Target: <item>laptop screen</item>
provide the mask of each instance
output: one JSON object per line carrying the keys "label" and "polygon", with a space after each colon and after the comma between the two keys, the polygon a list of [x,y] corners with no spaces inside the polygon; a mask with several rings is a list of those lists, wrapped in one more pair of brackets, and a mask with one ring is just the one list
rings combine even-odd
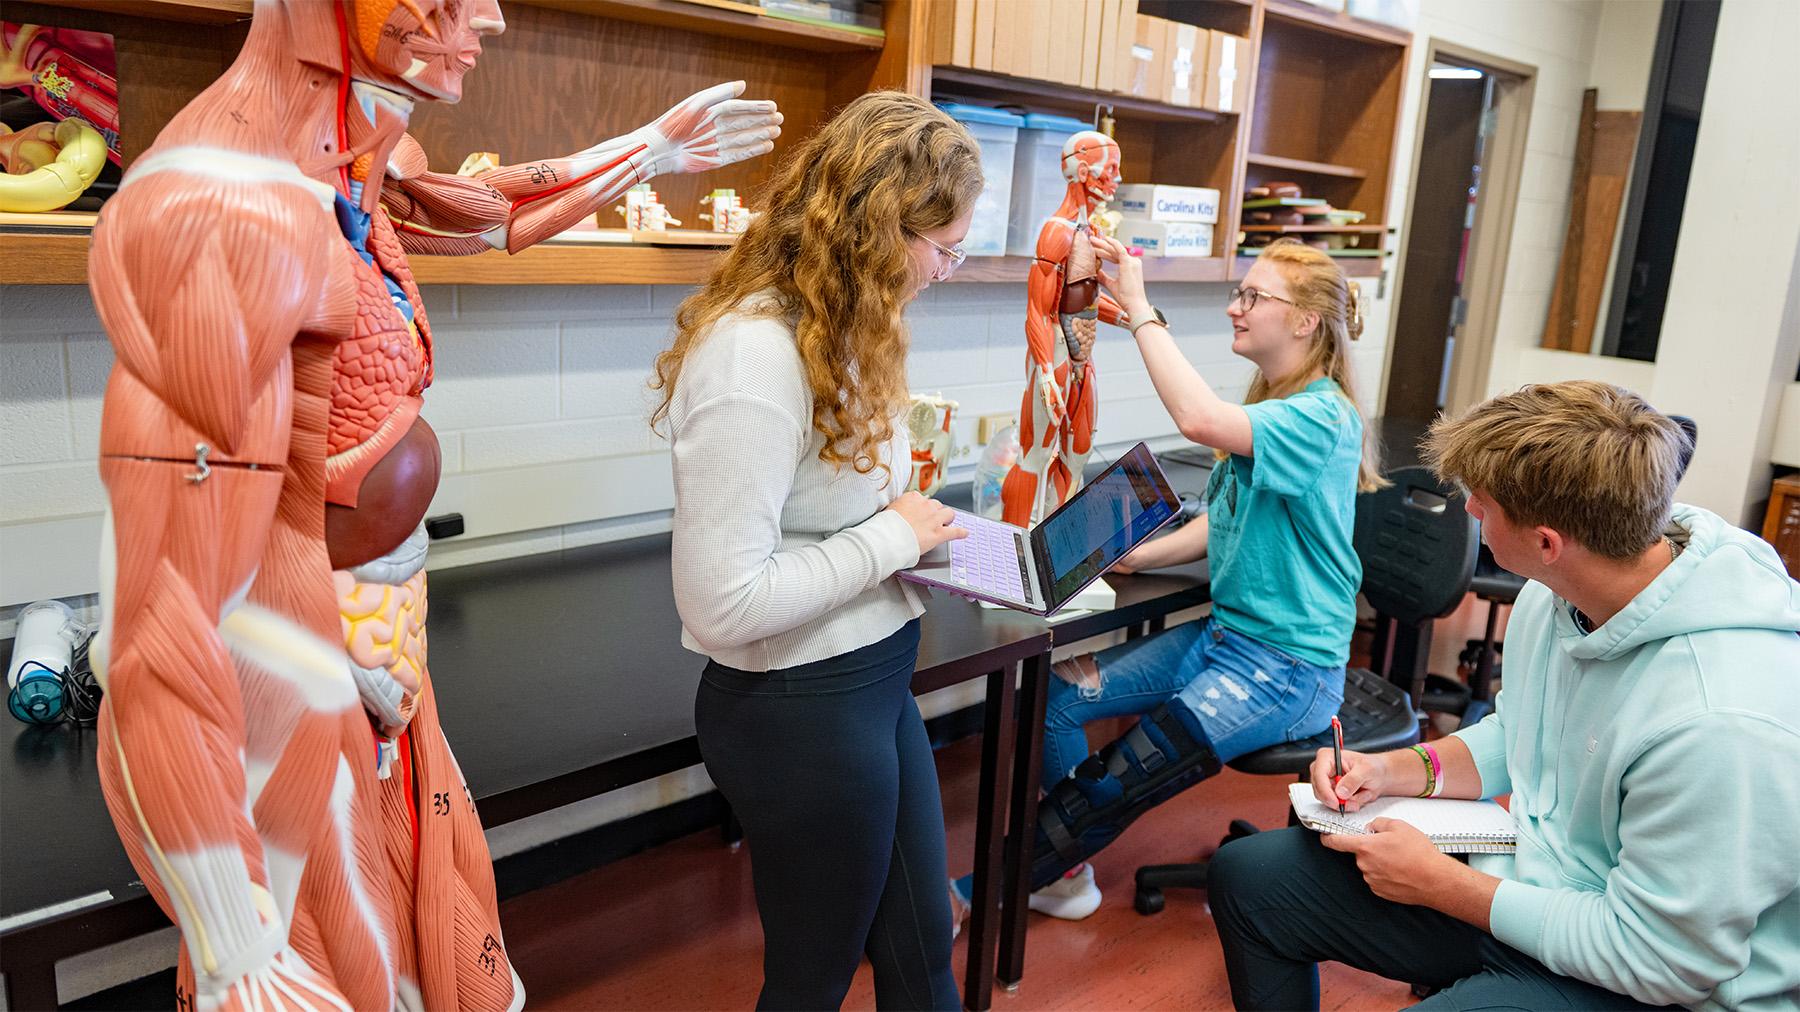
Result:
{"label": "laptop screen", "polygon": [[1168,521],[1179,508],[1179,501],[1144,444],[1140,443],[1099,475],[1038,526],[1033,534],[1043,547],[1039,562],[1048,565],[1051,605],[1058,604],[1074,594],[1146,536]]}

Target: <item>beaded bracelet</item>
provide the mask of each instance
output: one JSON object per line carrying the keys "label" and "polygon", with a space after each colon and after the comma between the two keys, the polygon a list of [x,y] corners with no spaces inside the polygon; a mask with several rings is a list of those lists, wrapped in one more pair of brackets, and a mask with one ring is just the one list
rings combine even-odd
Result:
{"label": "beaded bracelet", "polygon": [[1423,790],[1416,796],[1422,798],[1435,797],[1441,792],[1440,767],[1434,749],[1427,745],[1413,745],[1410,750],[1417,754],[1425,768],[1426,782]]}

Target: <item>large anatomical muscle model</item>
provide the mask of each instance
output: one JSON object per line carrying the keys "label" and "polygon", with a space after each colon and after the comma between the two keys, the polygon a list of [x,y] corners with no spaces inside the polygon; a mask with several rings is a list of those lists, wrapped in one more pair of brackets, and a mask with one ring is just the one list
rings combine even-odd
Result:
{"label": "large anatomical muscle model", "polygon": [[431,374],[431,332],[405,254],[518,250],[563,230],[657,172],[700,170],[768,152],[781,120],[772,103],[737,100],[741,82],[694,95],[649,126],[575,154],[466,178],[432,173],[404,128],[416,101],[455,101],[486,37],[505,28],[494,0],[259,0],[243,51],[230,70],[171,121],[102,211],[91,246],[90,287],[117,354],[104,405],[100,470],[109,496],[96,667],[107,689],[99,730],[103,788],[121,838],[144,882],[180,929],[179,1003],[193,1007],[515,1009],[525,1000],[501,936],[489,856],[469,790],[440,729],[427,664],[423,518],[439,477],[438,441],[418,413]]}
{"label": "large anatomical muscle model", "polygon": [[1097,322],[1124,324],[1126,313],[1101,290],[1104,276],[1091,242],[1091,217],[1098,204],[1114,196],[1120,181],[1120,148],[1110,137],[1095,131],[1082,131],[1065,142],[1061,166],[1069,185],[1062,205],[1042,227],[1028,279],[1026,383],[1018,426],[1020,455],[1002,483],[1002,520],[1021,526],[1035,525],[1079,487],[1087,456],[1091,453],[1098,397],[1091,354]]}

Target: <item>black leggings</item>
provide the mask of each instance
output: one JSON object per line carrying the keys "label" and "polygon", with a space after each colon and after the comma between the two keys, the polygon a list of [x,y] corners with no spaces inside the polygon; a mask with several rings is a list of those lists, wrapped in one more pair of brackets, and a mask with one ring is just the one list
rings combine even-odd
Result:
{"label": "black leggings", "polygon": [[958,1009],[961,1004],[951,967],[951,928],[941,799],[931,749],[910,689],[920,631],[916,620],[876,644],[827,660],[764,673],[743,672],[710,662],[704,671],[694,710],[698,739],[707,770],[745,828],[765,946],[761,1009],[811,1010],[839,1008],[865,953],[873,965],[877,1006],[882,1009]]}

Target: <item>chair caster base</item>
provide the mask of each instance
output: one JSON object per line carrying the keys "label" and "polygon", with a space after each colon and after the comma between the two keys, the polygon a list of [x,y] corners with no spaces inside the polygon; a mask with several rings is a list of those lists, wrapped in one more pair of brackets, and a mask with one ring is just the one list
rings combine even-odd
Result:
{"label": "chair caster base", "polygon": [[1165,895],[1160,889],[1148,888],[1138,888],[1134,897],[1134,908],[1140,915],[1151,916],[1159,913],[1165,908]]}

